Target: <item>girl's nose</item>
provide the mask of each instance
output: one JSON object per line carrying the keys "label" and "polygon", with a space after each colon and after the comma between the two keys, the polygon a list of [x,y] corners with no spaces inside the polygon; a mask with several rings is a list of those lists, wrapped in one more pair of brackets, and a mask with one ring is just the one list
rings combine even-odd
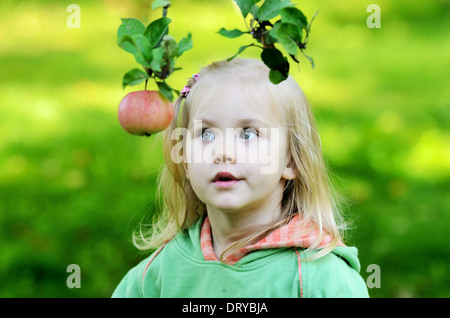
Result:
{"label": "girl's nose", "polygon": [[235,149],[234,142],[234,138],[230,137],[232,138],[224,138],[230,140],[229,142],[225,141],[224,139],[220,140],[218,144],[216,144],[214,158],[214,163],[218,164],[219,163],[232,163],[232,164],[236,163]]}
{"label": "girl's nose", "polygon": [[227,152],[221,152],[216,155],[214,159],[214,163],[218,164],[221,163],[236,163],[235,158],[234,156],[230,155],[229,156]]}

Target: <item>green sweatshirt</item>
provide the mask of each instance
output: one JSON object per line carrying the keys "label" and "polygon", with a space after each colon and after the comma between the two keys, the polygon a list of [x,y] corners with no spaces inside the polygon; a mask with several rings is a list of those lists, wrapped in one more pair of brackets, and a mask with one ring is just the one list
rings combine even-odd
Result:
{"label": "green sweatshirt", "polygon": [[306,255],[301,253],[304,248],[294,248],[290,247],[255,250],[245,256],[232,265],[210,260],[206,261],[201,249],[200,234],[204,217],[200,218],[198,222],[177,236],[129,271],[113,293],[112,297],[144,297],[193,298],[254,298],[329,297],[368,297],[368,291],[364,281],[359,274],[360,268],[356,247],[337,247],[330,253],[316,260],[305,260]]}

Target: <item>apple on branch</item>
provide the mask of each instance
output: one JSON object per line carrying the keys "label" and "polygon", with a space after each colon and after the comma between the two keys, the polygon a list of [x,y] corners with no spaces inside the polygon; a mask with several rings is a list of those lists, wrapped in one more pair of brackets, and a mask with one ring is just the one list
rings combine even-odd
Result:
{"label": "apple on branch", "polygon": [[[142,69],[135,68],[127,72],[123,78],[123,88],[129,85],[137,85],[145,80],[145,90],[128,93],[120,102],[118,113],[119,122],[125,131],[131,134],[146,136],[165,130],[170,124],[174,117],[174,109],[172,103],[174,92],[179,96],[180,92],[169,86],[165,80],[175,71],[181,69],[175,67],[175,60],[186,51],[192,48],[192,38],[190,33],[178,42],[168,34],[168,26],[172,20],[167,17],[167,10],[170,5],[170,1],[156,0],[152,4],[152,10],[163,7],[163,17],[151,22],[146,28],[140,20],[132,18],[124,18],[118,29],[118,43],[121,48],[132,54],[137,62],[142,65]],[[153,79],[159,90],[147,90],[148,79]]]}
{"label": "apple on branch", "polygon": [[171,102],[164,97],[161,93],[157,91],[144,90],[129,93],[124,97],[120,103],[118,111],[118,117],[120,124],[125,131],[131,134],[143,136],[150,136],[151,134],[165,130],[170,124],[174,117],[174,108]]}

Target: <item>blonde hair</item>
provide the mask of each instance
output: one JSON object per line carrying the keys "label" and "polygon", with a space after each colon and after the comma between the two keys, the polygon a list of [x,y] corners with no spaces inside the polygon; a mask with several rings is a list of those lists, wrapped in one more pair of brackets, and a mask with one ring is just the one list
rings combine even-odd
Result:
{"label": "blonde hair", "polygon": [[[144,230],[142,226],[134,233],[133,240],[137,248],[144,250],[157,248],[173,238],[176,234],[192,225],[200,217],[206,213],[206,206],[195,194],[185,174],[183,163],[175,163],[171,156],[172,149],[179,140],[171,140],[172,133],[178,126],[187,128],[189,121],[189,112],[205,94],[213,94],[216,89],[226,90],[226,82],[239,83],[240,87],[260,103],[278,108],[277,113],[287,128],[289,148],[292,160],[297,173],[296,178],[285,183],[282,201],[282,216],[272,224],[257,228],[252,228],[250,232],[237,234],[238,240],[224,251],[223,255],[228,252],[258,241],[272,231],[289,222],[295,214],[300,214],[301,220],[307,224],[313,224],[319,234],[316,240],[306,251],[316,250],[313,258],[321,257],[331,251],[343,237],[341,232],[343,221],[338,206],[337,195],[332,186],[322,152],[321,144],[312,112],[306,97],[297,82],[291,77],[277,85],[272,84],[268,77],[269,70],[261,61],[237,58],[229,62],[223,61],[214,63],[202,69],[197,82],[193,77],[188,83],[190,91],[186,98],[180,97],[175,103],[176,118],[164,134],[164,147],[165,165],[159,179],[158,189],[163,201],[162,212],[155,216],[152,226]],[[327,234],[331,237],[331,241],[326,247],[317,248]]]}

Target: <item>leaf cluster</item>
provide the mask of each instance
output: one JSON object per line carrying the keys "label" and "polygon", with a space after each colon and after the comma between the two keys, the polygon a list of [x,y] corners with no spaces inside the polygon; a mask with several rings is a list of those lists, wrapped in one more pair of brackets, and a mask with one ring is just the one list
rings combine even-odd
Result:
{"label": "leaf cluster", "polygon": [[299,63],[297,56],[299,51],[307,58],[314,68],[314,60],[304,52],[308,41],[312,23],[318,12],[313,17],[309,23],[305,15],[288,0],[235,0],[241,12],[247,27],[247,31],[242,31],[237,29],[229,30],[223,28],[218,31],[219,34],[228,38],[235,38],[245,34],[250,34],[259,44],[252,43],[248,45],[241,46],[236,54],[228,59],[230,61],[249,47],[255,46],[262,48],[261,59],[270,69],[269,77],[272,83],[277,84],[285,80],[289,74],[289,64],[288,60],[279,49],[274,46],[279,43],[288,54],[294,62]]}
{"label": "leaf cluster", "polygon": [[175,39],[168,34],[168,29],[171,19],[166,17],[167,9],[170,5],[170,1],[156,0],[152,3],[152,10],[163,7],[163,17],[152,22],[146,26],[139,20],[132,18],[125,18],[121,19],[122,23],[119,27],[117,34],[119,46],[127,52],[132,54],[137,62],[142,65],[143,70],[138,68],[134,68],[126,73],[123,78],[123,87],[139,84],[143,81],[147,82],[150,78],[154,79],[160,91],[168,100],[172,101],[174,96],[173,92],[179,94],[179,92],[167,84],[166,79],[175,71],[182,68],[175,68],[175,60],[192,47],[192,37],[190,32],[182,39],[177,43]]}

